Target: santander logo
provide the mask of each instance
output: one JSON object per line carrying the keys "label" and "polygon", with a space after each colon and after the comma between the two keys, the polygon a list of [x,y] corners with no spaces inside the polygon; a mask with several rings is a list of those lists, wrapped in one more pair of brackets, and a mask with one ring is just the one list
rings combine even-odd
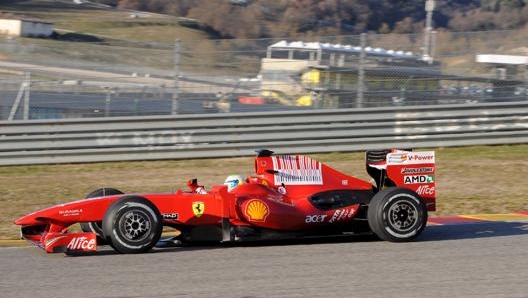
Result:
{"label": "santander logo", "polygon": [[89,251],[96,250],[96,239],[89,239],[84,236],[80,236],[82,237],[78,237],[72,238],[72,239],[67,246],[67,250],[82,250]]}

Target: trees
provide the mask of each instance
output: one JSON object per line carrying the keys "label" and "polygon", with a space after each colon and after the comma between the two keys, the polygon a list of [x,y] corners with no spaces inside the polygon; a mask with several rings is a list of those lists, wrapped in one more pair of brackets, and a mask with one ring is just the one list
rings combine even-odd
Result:
{"label": "trees", "polygon": [[[99,2],[114,3],[123,8],[145,10],[198,19],[206,29],[221,37],[244,38],[280,37],[295,36],[304,34],[335,35],[357,34],[366,31],[408,33],[422,32],[425,18],[424,4],[426,0],[413,1],[403,0],[249,0],[243,5],[234,5],[232,0],[180,0],[176,1],[156,0],[100,0]],[[521,27],[528,22],[528,0],[436,0],[437,6],[432,18],[435,28],[446,28],[457,31],[467,31],[497,29],[508,29]]]}

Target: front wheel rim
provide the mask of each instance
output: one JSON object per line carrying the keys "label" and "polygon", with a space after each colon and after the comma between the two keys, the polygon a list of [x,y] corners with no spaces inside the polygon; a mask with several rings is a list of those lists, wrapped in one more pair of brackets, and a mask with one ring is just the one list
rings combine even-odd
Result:
{"label": "front wheel rim", "polygon": [[145,212],[138,210],[133,210],[125,213],[121,218],[119,225],[121,234],[129,241],[134,242],[141,242],[149,236],[151,228],[151,221],[149,217]]}

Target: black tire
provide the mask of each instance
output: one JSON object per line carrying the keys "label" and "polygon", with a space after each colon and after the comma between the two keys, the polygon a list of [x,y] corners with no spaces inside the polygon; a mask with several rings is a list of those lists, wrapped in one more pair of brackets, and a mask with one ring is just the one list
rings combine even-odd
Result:
{"label": "black tire", "polygon": [[378,192],[372,199],[368,208],[368,222],[371,229],[380,239],[393,242],[403,242],[410,241],[418,237],[426,226],[428,215],[425,203],[418,194],[411,190],[405,188],[395,187],[391,187]]}
{"label": "black tire", "polygon": [[[102,228],[102,224],[101,220],[96,222],[81,222],[80,225],[82,232],[94,232],[97,236],[97,245],[104,245],[108,243],[104,240],[104,236]],[[120,190],[113,188],[100,188],[93,191],[86,195],[85,199],[104,196],[107,196],[123,194]]]}
{"label": "black tire", "polygon": [[162,231],[162,218],[160,213],[154,204],[145,198],[137,196],[126,196],[111,204],[104,215],[102,228],[105,236],[105,240],[117,251],[121,253],[143,253],[148,251],[159,241]]}

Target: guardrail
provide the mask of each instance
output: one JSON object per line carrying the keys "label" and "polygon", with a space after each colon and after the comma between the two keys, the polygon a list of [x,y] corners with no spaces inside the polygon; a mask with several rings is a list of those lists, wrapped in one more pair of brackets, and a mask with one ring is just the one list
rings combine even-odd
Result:
{"label": "guardrail", "polygon": [[389,148],[436,147],[528,143],[528,102],[383,108],[271,112],[137,117],[126,117],[41,121],[0,121],[0,165],[14,165],[144,160],[208,158],[253,155],[255,149],[266,148],[281,153],[345,152]]}

